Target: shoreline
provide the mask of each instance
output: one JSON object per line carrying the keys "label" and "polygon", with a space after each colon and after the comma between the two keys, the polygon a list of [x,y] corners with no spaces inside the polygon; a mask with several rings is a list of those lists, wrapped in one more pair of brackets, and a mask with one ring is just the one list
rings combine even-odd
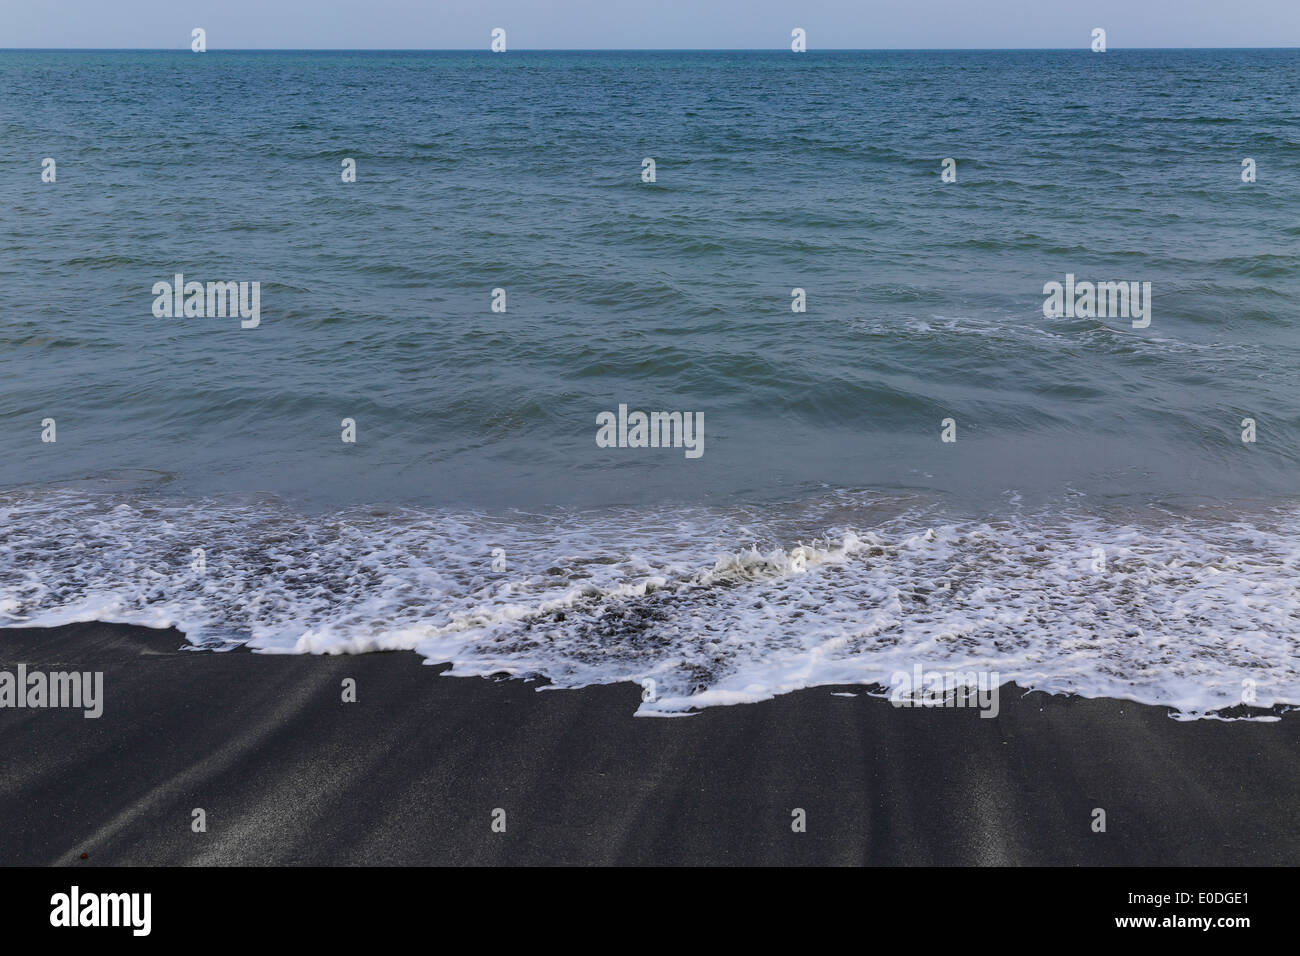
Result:
{"label": "shoreline", "polygon": [[[857,686],[817,686],[756,703],[706,708],[685,719],[636,719],[641,688],[631,683],[538,693],[536,680],[440,677],[443,670],[406,651],[329,656],[186,650],[183,634],[133,626],[88,623],[0,632],[0,669],[103,671],[103,715],[91,720],[75,709],[0,709],[0,858],[6,865],[857,864],[892,865],[1285,865],[1300,857],[1292,795],[1300,790],[1300,715],[1290,712],[1273,722],[1169,719],[1167,709],[1118,700],[1026,694],[1004,684],[997,718],[962,708],[897,708]],[[344,678],[356,681],[356,703],[342,702]],[[207,831],[191,830],[193,809],[204,809]],[[805,810],[806,832],[791,831],[794,809]],[[1106,810],[1106,832],[1093,832],[1094,809]],[[497,809],[505,810],[505,833],[492,830]]]}

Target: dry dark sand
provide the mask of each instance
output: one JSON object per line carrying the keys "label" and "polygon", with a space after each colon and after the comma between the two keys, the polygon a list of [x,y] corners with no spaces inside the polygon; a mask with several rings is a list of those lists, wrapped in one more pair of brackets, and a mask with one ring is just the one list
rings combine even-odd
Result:
{"label": "dry dark sand", "polygon": [[[1164,710],[1119,701],[1060,698],[1003,688],[1000,717],[981,720],[973,710],[903,710],[877,698],[832,696],[850,688],[817,688],[758,704],[713,709],[682,719],[633,718],[641,689],[633,685],[537,692],[537,683],[447,678],[412,653],[317,658],[183,651],[181,634],[87,623],[50,630],[0,630],[0,666],[104,671],[106,703],[97,721],[68,710],[0,710],[0,859],[6,864],[800,864],[1295,864],[1300,856],[1300,713],[1274,723],[1176,722]],[[807,833],[791,832],[791,809],[807,810]],[[358,703],[341,702],[341,681],[357,680]],[[191,832],[191,810],[206,810],[208,832]],[[1107,810],[1107,833],[1091,832],[1094,807]],[[494,807],[506,809],[506,833],[490,830]]]}

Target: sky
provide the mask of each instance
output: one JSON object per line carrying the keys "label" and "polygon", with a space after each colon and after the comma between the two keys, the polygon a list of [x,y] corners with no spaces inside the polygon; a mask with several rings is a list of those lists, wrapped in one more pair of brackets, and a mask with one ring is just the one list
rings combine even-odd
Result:
{"label": "sky", "polygon": [[487,49],[493,27],[505,28],[509,49],[788,49],[793,27],[806,30],[808,49],[1088,48],[1093,27],[1106,28],[1108,47],[1300,47],[1300,0],[0,0],[0,48],[188,48],[193,27],[206,30],[208,49]]}

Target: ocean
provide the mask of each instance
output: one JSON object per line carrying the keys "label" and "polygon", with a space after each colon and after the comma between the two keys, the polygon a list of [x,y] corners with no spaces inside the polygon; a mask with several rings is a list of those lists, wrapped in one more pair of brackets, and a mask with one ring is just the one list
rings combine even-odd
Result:
{"label": "ocean", "polygon": [[[1300,439],[1300,50],[1086,50],[945,52],[264,52],[0,51],[0,626],[43,626],[90,620],[177,627],[198,647],[334,654],[410,648],[457,674],[542,676],[561,688],[619,681],[653,682],[639,713],[673,714],[835,683],[887,688],[912,668],[992,673],[1023,688],[1162,704],[1187,719],[1246,704],[1299,705]],[[1069,281],[1147,287],[1147,317],[1046,313],[1046,285]],[[599,442],[598,421],[623,407],[699,421],[695,449]],[[258,282],[258,314],[184,314],[158,285]]]}

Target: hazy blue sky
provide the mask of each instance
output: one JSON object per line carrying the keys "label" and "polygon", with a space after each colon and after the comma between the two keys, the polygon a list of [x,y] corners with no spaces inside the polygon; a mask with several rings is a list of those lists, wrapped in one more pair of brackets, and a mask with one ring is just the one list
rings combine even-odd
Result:
{"label": "hazy blue sky", "polygon": [[810,48],[959,48],[1088,47],[1092,27],[1105,27],[1110,47],[1300,46],[1300,0],[407,0],[0,0],[0,47],[92,47],[187,48],[192,27],[205,27],[209,48],[487,48],[492,27],[505,27],[512,49],[588,49],[787,48],[792,26],[806,29]]}

